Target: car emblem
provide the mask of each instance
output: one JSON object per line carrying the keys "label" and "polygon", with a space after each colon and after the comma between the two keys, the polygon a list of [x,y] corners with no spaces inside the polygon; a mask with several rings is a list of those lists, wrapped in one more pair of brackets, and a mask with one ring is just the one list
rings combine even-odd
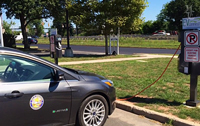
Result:
{"label": "car emblem", "polygon": [[37,94],[37,95],[32,96],[32,98],[30,100],[30,107],[34,110],[39,110],[41,107],[42,109],[42,107],[44,104],[44,100],[42,96]]}

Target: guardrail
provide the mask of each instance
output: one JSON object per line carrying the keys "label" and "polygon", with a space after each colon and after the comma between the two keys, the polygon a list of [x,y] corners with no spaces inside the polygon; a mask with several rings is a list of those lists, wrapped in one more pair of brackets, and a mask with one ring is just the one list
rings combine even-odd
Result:
{"label": "guardrail", "polygon": [[[127,38],[143,38],[149,40],[178,40],[178,35],[136,35],[132,34],[134,35],[120,35],[120,37]],[[87,40],[92,40],[90,39],[97,40],[104,40],[104,36],[102,35],[98,35],[100,36],[70,36],[70,39],[74,39]],[[66,39],[66,37],[63,37],[63,39]]]}

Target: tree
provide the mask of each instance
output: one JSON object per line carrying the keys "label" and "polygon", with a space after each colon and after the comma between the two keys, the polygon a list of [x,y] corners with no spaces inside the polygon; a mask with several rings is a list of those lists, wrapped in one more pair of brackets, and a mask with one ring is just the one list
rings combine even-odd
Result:
{"label": "tree", "polygon": [[158,20],[164,20],[168,22],[169,24],[169,29],[174,30],[179,30],[179,32],[182,28],[182,18],[187,18],[188,16],[186,12],[187,10],[186,6],[187,4],[190,8],[192,5],[192,11],[193,9],[192,15],[193,17],[200,16],[200,1],[198,0],[173,0],[171,1],[165,5],[164,6],[160,13],[157,17]]}
{"label": "tree", "polygon": [[4,45],[6,47],[10,47],[15,48],[16,46],[16,44],[13,32],[11,28],[12,25],[16,25],[15,24],[14,22],[7,23],[9,22],[3,21],[3,27],[5,30],[4,35],[3,33]]}
{"label": "tree", "polygon": [[13,17],[17,19],[20,19],[21,24],[21,28],[25,45],[24,43],[24,48],[29,49],[30,47],[30,46],[27,40],[27,35],[26,28],[28,24],[32,21],[36,19],[49,18],[53,16],[54,17],[59,16],[60,13],[58,12],[62,11],[63,7],[62,6],[64,5],[60,4],[63,2],[60,0],[36,0],[38,1],[32,0],[12,0],[14,1],[6,0],[1,0],[0,3],[0,7],[5,9],[6,11],[6,15],[8,18],[12,18]]}
{"label": "tree", "polygon": [[154,22],[150,20],[145,22],[142,24],[142,34],[149,34],[153,32],[155,30],[152,30],[153,23]]}
{"label": "tree", "polygon": [[42,25],[42,20],[40,19],[41,20],[37,20],[39,19],[32,21],[27,25],[29,26],[27,26],[29,30],[29,34],[31,35],[35,35],[40,36],[43,34],[44,34],[44,27]]}
{"label": "tree", "polygon": [[[67,36],[66,25],[66,23],[64,19],[60,20],[59,20],[55,18],[54,17],[53,24],[52,28],[57,28],[57,31],[59,35],[63,36]],[[73,30],[73,26],[71,21],[69,21],[69,30],[70,36],[73,36],[74,35]]]}
{"label": "tree", "polygon": [[3,28],[5,29],[5,33],[8,34],[12,34],[12,31],[11,26],[16,24],[14,23],[16,22],[11,22],[9,23],[5,21],[3,21]]}
{"label": "tree", "polygon": [[85,29],[95,29],[98,31],[103,31],[103,33],[105,37],[105,52],[107,56],[108,54],[108,39],[107,37],[110,33],[111,29],[115,30],[118,27],[123,27],[124,29],[133,30],[138,30],[139,25],[142,23],[141,15],[144,10],[148,4],[146,0],[100,0],[102,1],[96,0],[86,0],[84,1],[77,1],[76,4],[72,4],[71,9],[70,7],[69,13],[71,10],[72,18],[74,22],[74,23],[81,27]]}

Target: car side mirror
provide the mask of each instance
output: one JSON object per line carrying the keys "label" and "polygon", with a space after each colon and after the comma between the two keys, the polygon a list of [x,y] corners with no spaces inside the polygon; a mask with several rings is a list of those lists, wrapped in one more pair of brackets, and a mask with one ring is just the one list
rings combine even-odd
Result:
{"label": "car side mirror", "polygon": [[55,72],[56,72],[55,80],[58,81],[64,80],[64,73],[60,71],[56,70]]}
{"label": "car side mirror", "polygon": [[64,80],[64,73],[60,73],[59,72],[58,77],[59,82],[60,80]]}

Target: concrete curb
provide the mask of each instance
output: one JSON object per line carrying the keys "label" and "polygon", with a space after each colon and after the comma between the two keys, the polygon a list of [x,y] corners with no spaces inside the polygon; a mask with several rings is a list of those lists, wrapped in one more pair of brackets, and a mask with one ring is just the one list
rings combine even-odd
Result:
{"label": "concrete curb", "polygon": [[120,109],[122,109],[126,111],[127,111],[140,115],[142,115],[150,119],[152,119],[160,122],[163,123],[170,122],[168,121],[172,120],[172,124],[175,126],[200,126],[200,124],[182,119],[176,117],[171,115],[169,117],[169,115],[157,112],[147,109],[137,106],[133,105],[133,103],[126,101],[120,101],[116,100],[116,107]]}

